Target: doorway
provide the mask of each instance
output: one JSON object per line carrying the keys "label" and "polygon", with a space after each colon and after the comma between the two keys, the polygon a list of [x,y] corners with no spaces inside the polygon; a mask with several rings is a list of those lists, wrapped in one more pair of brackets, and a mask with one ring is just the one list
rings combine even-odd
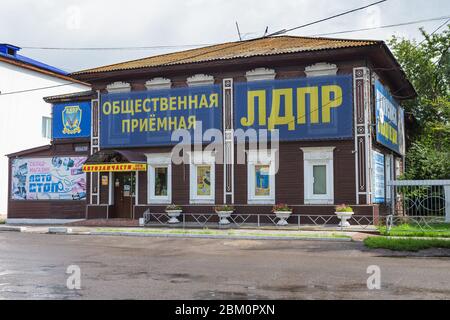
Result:
{"label": "doorway", "polygon": [[136,192],[135,183],[136,179],[135,172],[118,172],[114,174],[114,218],[133,219],[133,207],[135,199],[135,190]]}

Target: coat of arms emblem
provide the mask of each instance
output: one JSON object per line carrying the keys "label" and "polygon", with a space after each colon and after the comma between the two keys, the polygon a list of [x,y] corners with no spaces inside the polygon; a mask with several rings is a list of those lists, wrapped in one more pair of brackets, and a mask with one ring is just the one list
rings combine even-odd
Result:
{"label": "coat of arms emblem", "polygon": [[66,106],[63,111],[62,114],[62,119],[64,128],[63,131],[64,134],[77,134],[81,132],[81,128],[80,128],[82,116],[82,111],[80,107],[78,106]]}

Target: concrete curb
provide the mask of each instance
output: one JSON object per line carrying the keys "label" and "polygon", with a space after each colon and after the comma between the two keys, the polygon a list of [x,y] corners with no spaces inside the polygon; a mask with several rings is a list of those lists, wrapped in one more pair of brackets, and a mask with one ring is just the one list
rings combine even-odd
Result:
{"label": "concrete curb", "polygon": [[72,230],[71,228],[61,227],[49,227],[48,229],[48,233],[51,234],[72,234]]}
{"label": "concrete curb", "polygon": [[9,225],[24,225],[35,226],[56,225],[62,225],[70,223],[80,222],[86,220],[84,219],[6,219],[6,224]]}
{"label": "concrete curb", "polygon": [[0,231],[18,232],[24,232],[28,229],[26,227],[10,226],[5,225],[1,225],[0,227]]}
{"label": "concrete curb", "polygon": [[249,236],[241,235],[243,236],[235,235],[214,235],[192,234],[160,234],[144,233],[122,232],[91,232],[90,235],[109,236],[122,236],[139,237],[174,238],[189,238],[212,239],[242,240],[282,240],[289,241],[293,240],[312,241],[321,241],[344,242],[350,242],[353,240],[350,238],[337,238],[315,237],[290,237],[268,236]]}

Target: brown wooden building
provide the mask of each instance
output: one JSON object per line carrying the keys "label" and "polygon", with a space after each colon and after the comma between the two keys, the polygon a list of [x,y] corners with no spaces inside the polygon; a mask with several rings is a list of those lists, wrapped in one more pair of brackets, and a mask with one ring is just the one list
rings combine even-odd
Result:
{"label": "brown wooden building", "polygon": [[[385,182],[402,172],[404,150],[403,115],[398,102],[415,97],[415,91],[386,45],[381,41],[353,40],[281,36],[229,43],[141,59],[72,73],[74,78],[91,84],[95,95],[85,95],[92,100],[92,126],[89,144],[89,157],[85,165],[87,176],[86,200],[54,213],[50,204],[26,203],[11,199],[8,215],[15,217],[141,218],[144,211],[163,212],[166,205],[172,203],[182,206],[185,213],[212,213],[215,205],[227,203],[234,206],[237,213],[270,213],[274,204],[287,203],[298,215],[333,214],[335,204],[350,204],[358,215],[378,216],[389,200],[390,191]],[[188,152],[185,163],[176,164],[171,159],[173,144],[152,143],[152,132],[141,133],[144,143],[134,143],[133,129],[150,130],[152,122],[133,122],[133,116],[154,112],[158,119],[157,107],[150,107],[151,96],[164,97],[184,90],[191,98],[194,93],[208,93],[220,123],[212,121],[223,137],[223,161],[217,161],[217,153],[207,151],[206,143],[199,149]],[[273,119],[275,129],[280,128],[280,143],[269,143],[263,156],[259,156],[247,141],[244,164],[238,161],[238,152],[242,144],[236,141],[234,134],[245,124],[250,128],[264,125],[268,128]],[[14,154],[10,158],[33,155],[70,154],[77,141],[66,140],[60,143],[56,141],[47,149]],[[118,123],[113,111],[120,101],[134,101],[135,114],[122,115]],[[181,110],[179,96],[174,104],[174,110]],[[275,100],[280,101],[281,109],[274,112]],[[289,120],[293,117],[297,124],[291,128]],[[250,103],[256,111],[251,119]],[[189,111],[190,115],[197,113],[199,118],[202,111]],[[320,90],[316,102],[313,90]],[[58,102],[65,97],[60,97],[48,102]],[[268,110],[261,109],[264,102]],[[289,104],[290,96],[294,102]]]}

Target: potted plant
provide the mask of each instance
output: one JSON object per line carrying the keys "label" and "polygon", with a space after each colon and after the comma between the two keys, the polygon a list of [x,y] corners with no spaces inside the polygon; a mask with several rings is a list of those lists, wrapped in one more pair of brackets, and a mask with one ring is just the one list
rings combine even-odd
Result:
{"label": "potted plant", "polygon": [[292,209],[286,204],[276,204],[278,205],[274,206],[272,212],[275,213],[276,217],[280,219],[277,224],[277,225],[282,226],[288,225],[287,219],[289,218],[292,213]]}
{"label": "potted plant", "polygon": [[349,220],[352,216],[354,213],[352,208],[351,207],[344,204],[342,204],[335,207],[335,213],[341,221],[340,220],[339,227],[349,227],[350,225],[350,223],[346,220]]}
{"label": "potted plant", "polygon": [[226,205],[221,205],[223,206],[219,206],[215,207],[215,211],[218,215],[220,219],[219,224],[222,225],[226,225],[230,224],[230,221],[228,219],[234,211],[234,207]]}
{"label": "potted plant", "polygon": [[170,218],[168,222],[170,224],[175,224],[180,222],[178,219],[182,211],[182,207],[174,204],[171,204],[166,207],[165,211],[169,216]]}

